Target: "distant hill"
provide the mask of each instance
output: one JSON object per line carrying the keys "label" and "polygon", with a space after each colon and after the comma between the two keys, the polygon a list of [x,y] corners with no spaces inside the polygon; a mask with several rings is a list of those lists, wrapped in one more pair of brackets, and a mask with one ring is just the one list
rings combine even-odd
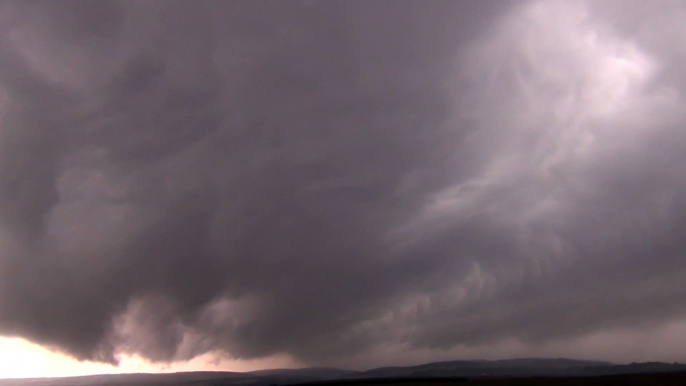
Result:
{"label": "distant hill", "polygon": [[331,368],[274,369],[241,373],[235,372],[190,372],[166,374],[138,374],[98,375],[78,377],[53,378],[13,379],[0,380],[0,386],[160,386],[164,385],[185,386],[274,386],[272,385],[371,383],[375,380],[382,381],[417,379],[489,379],[503,377],[578,377],[678,372],[686,372],[686,365],[675,363],[671,364],[658,362],[635,363],[621,365],[605,362],[578,360],[560,358],[556,359],[524,358],[492,361],[482,360],[465,360],[436,362],[414,366],[378,368],[366,371],[354,371]]}
{"label": "distant hill", "polygon": [[270,369],[253,371],[246,374],[251,374],[259,376],[271,376],[294,377],[303,377],[314,378],[329,379],[340,378],[352,375],[353,374],[358,374],[359,372],[334,368],[316,368],[290,369]]}
{"label": "distant hill", "polygon": [[485,360],[466,360],[437,362],[414,366],[404,367],[389,367],[373,369],[359,374],[364,377],[417,377],[434,376],[438,377],[461,376],[475,376],[488,374],[493,375],[553,375],[557,373],[562,373],[578,369],[605,366],[613,366],[613,363],[605,362],[565,359],[561,358],[555,359],[522,358],[514,359],[489,361]]}
{"label": "distant hill", "polygon": [[0,386],[75,386],[134,385],[146,385],[179,384],[216,379],[235,379],[237,381],[254,378],[243,373],[231,372],[184,372],[180,373],[149,374],[145,373],[119,374],[107,374],[71,377],[47,378],[7,379],[0,379]]}

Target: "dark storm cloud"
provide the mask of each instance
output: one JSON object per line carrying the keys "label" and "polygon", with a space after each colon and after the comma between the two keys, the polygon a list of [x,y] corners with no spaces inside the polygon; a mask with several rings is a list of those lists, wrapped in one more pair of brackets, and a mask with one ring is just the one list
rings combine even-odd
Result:
{"label": "dark storm cloud", "polygon": [[[620,327],[657,323],[682,315],[672,306],[686,291],[683,281],[684,179],[678,168],[685,144],[678,132],[683,115],[676,102],[682,90],[667,83],[674,58],[656,38],[671,39],[668,32],[634,34],[645,21],[623,15],[612,2],[603,2],[592,21],[583,5],[564,2],[507,4],[495,1],[431,2],[72,2],[9,2],[2,5],[0,180],[0,334],[23,337],[81,358],[115,362],[118,354],[138,354],[155,361],[186,359],[209,351],[243,359],[284,353],[306,363],[331,363],[399,343],[410,349],[447,349],[514,337],[528,344]],[[661,18],[662,8],[649,13]]]}

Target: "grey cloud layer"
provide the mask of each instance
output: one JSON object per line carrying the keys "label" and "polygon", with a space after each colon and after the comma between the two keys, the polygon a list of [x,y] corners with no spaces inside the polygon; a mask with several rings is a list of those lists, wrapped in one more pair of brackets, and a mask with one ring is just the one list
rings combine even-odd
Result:
{"label": "grey cloud layer", "polygon": [[679,23],[659,21],[685,12],[682,5],[666,2],[638,17],[611,1],[586,6],[564,2],[506,4],[498,1],[430,2],[170,2],[69,2],[3,2],[0,60],[0,334],[21,336],[81,358],[115,362],[117,354],[138,354],[155,361],[179,360],[214,351],[244,359],[285,353],[305,363],[328,363],[400,343],[408,350],[488,343],[512,337],[530,344],[623,326],[657,323],[682,316],[674,304],[686,293],[683,236],[686,180],[681,171],[686,138],[682,133],[681,74],[676,66]]}

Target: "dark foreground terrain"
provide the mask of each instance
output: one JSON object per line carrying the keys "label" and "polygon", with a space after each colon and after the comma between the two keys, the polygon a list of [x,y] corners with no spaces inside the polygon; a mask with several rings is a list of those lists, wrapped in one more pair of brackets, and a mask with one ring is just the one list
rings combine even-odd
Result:
{"label": "dark foreground terrain", "polygon": [[[557,385],[564,386],[655,386],[661,385],[670,386],[686,386],[686,372],[677,372],[675,373],[637,374],[629,374],[602,376],[573,377],[484,377],[447,379],[425,380],[418,379],[408,380],[389,380],[382,382],[353,382],[336,384],[340,386],[468,386],[487,385],[500,386],[514,385],[549,386]],[[316,386],[332,385],[329,383],[321,383]]]}
{"label": "dark foreground terrain", "polygon": [[101,375],[62,378],[0,379],[0,386],[179,386],[439,386],[482,385],[559,385],[564,386],[587,385],[686,385],[686,365],[654,362],[621,365],[604,362],[561,359],[516,359],[492,361],[481,360],[436,362],[415,366],[378,368],[366,371],[355,371],[327,368],[281,369],[265,370],[241,373],[235,372],[193,372],[166,374],[135,374]]}
{"label": "dark foreground terrain", "polygon": [[[453,380],[418,380],[364,384],[364,386],[445,386],[493,385],[495,386],[504,385],[515,385],[550,386],[554,385],[569,386],[580,386],[585,385],[596,386],[624,386],[663,385],[670,386],[675,385],[686,386],[686,372],[680,372],[678,373],[638,374],[630,374],[606,376],[580,377],[525,377],[481,378],[460,378]],[[349,383],[345,386],[362,386],[355,383]]]}
{"label": "dark foreground terrain", "polygon": [[542,377],[515,378],[511,379],[476,380],[467,382],[470,385],[519,385],[546,386],[550,385],[571,386],[580,386],[584,385],[597,386],[642,386],[646,385],[651,386],[663,385],[668,386],[686,386],[686,373],[669,373],[667,374],[635,374],[589,377],[566,377],[562,378]]}

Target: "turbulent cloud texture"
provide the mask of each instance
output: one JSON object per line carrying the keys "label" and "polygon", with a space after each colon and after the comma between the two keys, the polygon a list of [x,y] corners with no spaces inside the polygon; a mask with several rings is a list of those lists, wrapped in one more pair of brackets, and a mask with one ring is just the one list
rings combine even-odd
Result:
{"label": "turbulent cloud texture", "polygon": [[209,351],[241,359],[285,354],[305,364],[342,363],[343,358],[372,358],[402,351],[443,350],[515,340],[531,346],[561,339],[578,339],[618,327],[646,328],[685,318],[680,302],[686,294],[686,172],[685,112],[686,4],[676,1],[523,1],[469,0],[459,1],[233,2],[4,1],[0,7],[0,335],[23,337],[81,359],[115,362],[120,354],[137,354],[154,361],[186,360]]}

